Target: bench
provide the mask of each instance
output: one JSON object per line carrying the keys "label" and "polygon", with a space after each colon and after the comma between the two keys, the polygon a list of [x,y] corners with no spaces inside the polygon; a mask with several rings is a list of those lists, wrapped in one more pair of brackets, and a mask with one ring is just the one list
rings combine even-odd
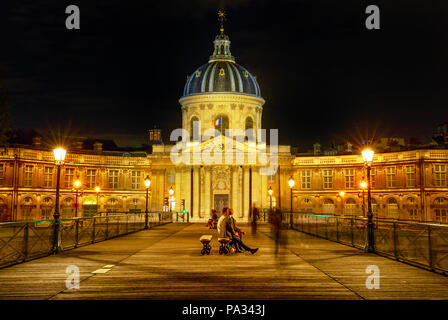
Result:
{"label": "bench", "polygon": [[231,248],[229,244],[230,243],[230,239],[226,237],[221,237],[217,239],[220,244],[219,250],[219,254],[228,254],[232,252],[234,248]]}
{"label": "bench", "polygon": [[211,247],[210,243],[212,239],[213,236],[211,235],[203,235],[200,237],[200,241],[203,245],[203,249],[202,247],[201,253],[202,255],[206,254],[209,255],[211,251]]}

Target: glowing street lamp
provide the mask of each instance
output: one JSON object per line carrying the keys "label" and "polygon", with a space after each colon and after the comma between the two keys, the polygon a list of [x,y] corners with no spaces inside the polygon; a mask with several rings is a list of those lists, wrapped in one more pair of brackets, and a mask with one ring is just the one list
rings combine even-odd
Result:
{"label": "glowing street lamp", "polygon": [[96,186],[95,189],[97,196],[97,216],[99,212],[99,196],[100,190],[101,190],[99,186]]}
{"label": "glowing street lamp", "polygon": [[374,151],[370,149],[366,149],[362,151],[362,157],[366,167],[367,171],[367,184],[368,198],[368,202],[367,219],[368,217],[367,226],[367,239],[366,252],[375,252],[374,233],[373,214],[371,204],[371,176],[370,178],[371,166],[373,161]]}
{"label": "glowing street lamp", "polygon": [[59,207],[60,185],[60,175],[61,167],[64,162],[66,154],[66,150],[60,147],[53,150],[54,156],[55,161],[57,166],[57,172],[56,195],[56,199],[54,215],[54,230],[52,247],[51,252],[53,253],[57,253],[61,251],[61,248],[59,238],[60,222],[59,217],[60,219]]}
{"label": "glowing street lamp", "polygon": [[169,207],[171,213],[172,211],[172,197],[174,193],[173,187],[171,186],[169,190],[169,196],[170,194],[169,201]]}
{"label": "glowing street lamp", "polygon": [[345,194],[345,192],[344,191],[340,191],[339,194],[339,196],[343,197]]}
{"label": "glowing street lamp", "polygon": [[268,192],[268,193],[270,197],[270,211],[272,211],[272,198],[273,192],[272,187],[269,187]]}
{"label": "glowing street lamp", "polygon": [[75,193],[75,218],[77,217],[78,207],[78,191],[81,186],[81,182],[78,178],[74,183]]}
{"label": "glowing street lamp", "polygon": [[292,230],[293,224],[293,208],[292,204],[293,200],[292,201],[293,195],[293,188],[295,184],[295,182],[292,176],[291,176],[288,181],[288,184],[290,188],[290,227]]}
{"label": "glowing street lamp", "polygon": [[151,183],[151,181],[149,175],[145,178],[144,183],[146,190],[146,201],[145,218],[145,229],[148,229],[149,227],[148,210],[148,206],[149,190]]}
{"label": "glowing street lamp", "polygon": [[367,187],[367,182],[365,181],[361,181],[360,186],[362,190],[362,207],[363,217],[365,217],[365,198],[364,196],[365,190]]}

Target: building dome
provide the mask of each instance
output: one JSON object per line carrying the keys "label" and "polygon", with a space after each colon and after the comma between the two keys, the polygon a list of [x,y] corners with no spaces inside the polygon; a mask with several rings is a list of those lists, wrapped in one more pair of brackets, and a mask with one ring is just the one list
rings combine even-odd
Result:
{"label": "building dome", "polygon": [[254,76],[243,67],[237,64],[230,52],[230,41],[228,36],[224,34],[223,26],[221,24],[220,34],[215,37],[214,44],[214,51],[207,64],[202,65],[192,74],[188,78],[183,93],[183,97],[200,94],[217,93],[228,93],[252,95],[261,98],[261,94],[259,86]]}

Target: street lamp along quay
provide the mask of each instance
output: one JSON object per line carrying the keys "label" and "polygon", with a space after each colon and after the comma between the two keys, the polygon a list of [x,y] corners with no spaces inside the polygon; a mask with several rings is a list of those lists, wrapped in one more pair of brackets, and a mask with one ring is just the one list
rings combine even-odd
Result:
{"label": "street lamp along quay", "polygon": [[100,190],[101,190],[99,186],[97,186],[96,188],[95,186],[95,190],[97,195],[97,216],[99,212],[99,196]]}
{"label": "street lamp along quay", "polygon": [[151,181],[149,175],[145,178],[144,183],[146,190],[146,201],[145,218],[145,227],[143,228],[147,229],[149,228],[148,209],[149,187],[150,189]]}
{"label": "street lamp along quay", "polygon": [[270,187],[269,186],[268,193],[270,197],[270,212],[272,212],[272,198],[273,192],[272,187]]}
{"label": "street lamp along quay", "polygon": [[372,162],[373,162],[374,151],[370,149],[366,149],[362,151],[362,156],[367,172],[367,181],[368,201],[367,220],[368,218],[367,225],[367,244],[365,250],[368,252],[375,252],[374,234],[373,215],[371,204],[371,177],[370,175]]}
{"label": "street lamp along quay", "polygon": [[292,229],[293,225],[293,208],[292,204],[293,200],[293,188],[295,184],[295,182],[292,176],[291,176],[288,181],[288,184],[290,188],[290,229]]}
{"label": "street lamp along quay", "polygon": [[75,193],[75,218],[77,218],[78,206],[78,191],[81,186],[81,182],[78,178],[74,183]]}
{"label": "street lamp along quay", "polygon": [[60,219],[59,207],[60,185],[60,175],[61,167],[64,163],[66,154],[66,150],[60,147],[53,150],[54,156],[55,161],[57,166],[57,171],[56,194],[56,198],[54,216],[54,227],[53,240],[51,252],[54,253],[59,253],[61,250],[59,235],[60,231],[60,222],[59,217]]}
{"label": "street lamp along quay", "polygon": [[172,212],[172,197],[174,193],[173,187],[171,186],[169,190],[169,212]]}
{"label": "street lamp along quay", "polygon": [[365,217],[365,198],[364,196],[365,190],[367,187],[367,182],[363,180],[362,182],[361,180],[360,186],[362,190],[362,209],[363,217]]}

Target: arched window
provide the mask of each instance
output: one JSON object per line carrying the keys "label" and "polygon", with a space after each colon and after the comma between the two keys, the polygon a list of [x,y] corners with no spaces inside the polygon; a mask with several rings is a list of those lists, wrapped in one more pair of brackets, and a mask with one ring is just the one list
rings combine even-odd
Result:
{"label": "arched window", "polygon": [[387,218],[394,219],[398,219],[399,217],[399,211],[398,204],[396,199],[391,197],[387,201]]}
{"label": "arched window", "polygon": [[62,203],[62,218],[66,219],[70,219],[74,217],[75,209],[75,202],[72,198],[68,197]]}
{"label": "arched window", "polygon": [[301,206],[302,211],[307,212],[312,212],[312,200],[309,198],[304,198],[302,201],[302,206]]}
{"label": "arched window", "polygon": [[409,217],[409,219],[414,220],[418,220],[418,204],[415,198],[411,197],[408,197],[406,201],[406,207]]}
{"label": "arched window", "polygon": [[345,214],[348,215],[356,215],[357,211],[356,205],[356,201],[352,198],[348,198],[345,203]]}
{"label": "arched window", "polygon": [[53,202],[51,198],[47,197],[45,198],[44,198],[42,203],[41,206],[41,220],[48,220],[51,218],[53,209]]}
{"label": "arched window", "polygon": [[[246,131],[250,129],[254,129],[254,123],[252,118],[251,117],[247,117],[245,121],[245,129]],[[244,132],[248,135],[244,138],[248,139],[249,138],[249,134],[248,132]],[[252,134],[252,140],[253,138],[255,133],[253,131]]]}
{"label": "arched window", "polygon": [[31,197],[26,197],[23,201],[22,206],[21,204],[22,214],[22,220],[28,221],[33,219],[33,209],[37,206],[35,206]]}
{"label": "arched window", "polygon": [[[192,140],[194,135],[196,135],[198,138],[200,134],[199,132],[194,132],[195,126],[197,131],[198,129],[199,131],[199,118],[195,116],[193,116],[190,121],[190,139]],[[196,121],[196,125],[195,123]]]}
{"label": "arched window", "polygon": [[433,207],[434,207],[434,217],[436,221],[441,222],[447,222],[448,210],[448,198],[439,197],[435,199]]}
{"label": "arched window", "polygon": [[222,114],[215,117],[213,124],[215,129],[218,130],[221,135],[225,135],[226,131],[224,131],[229,129],[229,120],[228,116]]}
{"label": "arched window", "polygon": [[328,199],[324,199],[322,210],[324,214],[334,214],[335,210],[335,208],[334,201],[330,199],[326,198]]}

